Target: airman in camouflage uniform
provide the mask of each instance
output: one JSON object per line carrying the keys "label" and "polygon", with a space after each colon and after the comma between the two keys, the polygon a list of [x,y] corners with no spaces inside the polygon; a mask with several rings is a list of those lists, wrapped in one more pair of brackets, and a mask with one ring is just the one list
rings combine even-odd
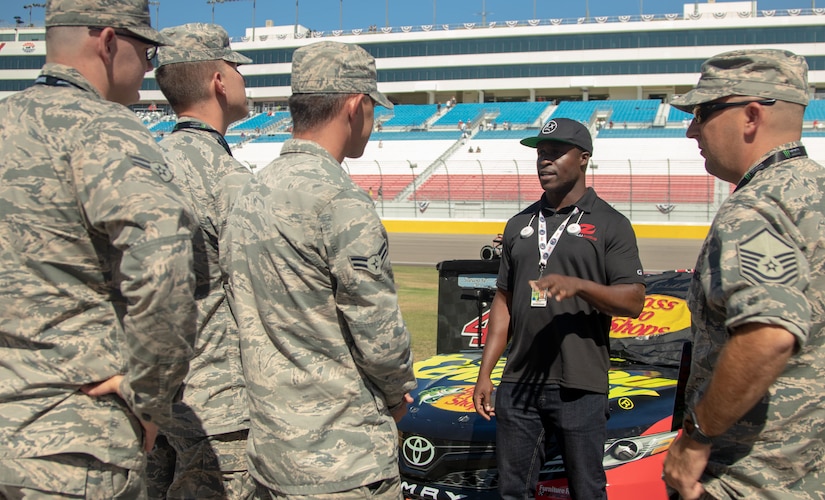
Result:
{"label": "airman in camouflage uniform", "polygon": [[323,41],[298,48],[293,54],[291,110],[294,136],[283,145],[281,156],[266,167],[243,190],[228,221],[231,294],[240,329],[245,378],[250,398],[250,431],[248,449],[251,473],[266,491],[265,498],[401,498],[397,453],[397,431],[394,419],[400,419],[411,401],[408,391],[415,387],[409,336],[398,307],[385,230],[367,193],[353,182],[340,165],[345,157],[361,157],[374,123],[374,105],[393,106],[377,89],[374,59],[359,46]]}
{"label": "airman in camouflage uniform", "polygon": [[694,343],[683,435],[673,443],[664,466],[664,480],[685,498],[822,498],[825,482],[825,230],[825,168],[808,158],[801,140],[804,109],[808,102],[807,65],[804,58],[784,50],[754,49],[724,53],[705,61],[697,88],[676,99],[672,105],[695,114],[686,135],[697,140],[709,174],[738,185],[717,214],[699,256],[688,302],[692,313]]}
{"label": "airman in camouflage uniform", "polygon": [[248,415],[240,354],[240,343],[236,323],[226,299],[226,274],[219,264],[219,242],[229,211],[240,189],[252,176],[251,172],[233,157],[224,136],[230,124],[247,116],[248,111],[243,77],[237,70],[238,65],[251,62],[248,58],[230,49],[228,35],[222,27],[212,24],[193,23],[161,30],[173,45],[159,49],[156,81],[178,116],[176,127],[160,143],[173,169],[175,180],[189,199],[201,224],[194,241],[198,334],[194,357],[185,381],[182,400],[173,406],[175,421],[162,429],[156,450],[150,455],[148,468],[150,497],[175,499],[248,498],[255,493],[255,483],[248,474],[245,455],[248,426]]}
{"label": "airman in camouflage uniform", "polygon": [[195,335],[194,279],[191,238],[197,224],[151,134],[125,105],[138,101],[143,75],[153,67],[150,60],[165,38],[150,27],[147,0],[51,0],[46,4],[47,62],[33,86],[2,101],[0,110],[0,195],[3,216],[0,222],[0,407],[0,498],[146,498],[144,449],[150,449],[158,427],[170,422],[172,402],[187,372]]}

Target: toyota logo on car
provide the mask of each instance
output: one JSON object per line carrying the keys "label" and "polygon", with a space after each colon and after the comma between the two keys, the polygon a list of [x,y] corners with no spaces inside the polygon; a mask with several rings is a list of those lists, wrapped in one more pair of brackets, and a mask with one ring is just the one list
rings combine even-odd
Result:
{"label": "toyota logo on car", "polygon": [[403,454],[406,461],[412,466],[423,467],[428,465],[434,460],[436,453],[434,445],[428,440],[419,436],[411,436],[404,441],[403,446]]}

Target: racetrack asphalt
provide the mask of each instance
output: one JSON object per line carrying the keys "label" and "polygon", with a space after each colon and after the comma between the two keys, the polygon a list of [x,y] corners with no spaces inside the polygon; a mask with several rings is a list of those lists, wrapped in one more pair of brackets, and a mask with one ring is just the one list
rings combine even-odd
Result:
{"label": "racetrack asphalt", "polygon": [[[491,244],[493,235],[433,234],[403,233],[389,233],[390,254],[391,262],[395,265],[411,265],[434,266],[439,262],[449,260],[479,259],[482,246]],[[694,267],[702,242],[698,239],[673,239],[639,238],[638,243],[641,260],[646,272],[657,272],[676,269],[689,269]]]}

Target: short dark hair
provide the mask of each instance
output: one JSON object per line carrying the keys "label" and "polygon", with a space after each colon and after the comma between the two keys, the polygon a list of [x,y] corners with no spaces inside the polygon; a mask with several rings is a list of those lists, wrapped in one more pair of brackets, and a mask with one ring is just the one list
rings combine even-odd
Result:
{"label": "short dark hair", "polygon": [[187,62],[165,65],[155,69],[155,78],[160,89],[173,109],[181,107],[188,107],[208,97],[207,83],[215,72],[223,73],[224,66],[220,60],[209,61]]}
{"label": "short dark hair", "polygon": [[337,114],[342,108],[347,100],[351,97],[359,94],[293,94],[288,101],[289,108],[293,123],[293,133],[302,133],[324,124]]}

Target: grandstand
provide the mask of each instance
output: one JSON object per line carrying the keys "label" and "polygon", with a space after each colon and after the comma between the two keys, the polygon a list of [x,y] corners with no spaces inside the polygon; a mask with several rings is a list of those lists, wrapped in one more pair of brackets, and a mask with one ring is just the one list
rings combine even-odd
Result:
{"label": "grandstand", "polygon": [[[757,1],[686,2],[682,13],[593,17],[563,19],[499,20],[481,24],[407,26],[368,30],[362,27],[328,33],[301,26],[258,26],[232,41],[233,47],[254,61],[242,67],[252,112],[247,119],[232,125],[226,136],[235,156],[250,168],[257,171],[278,155],[292,125],[285,107],[290,91],[289,65],[294,49],[324,38],[359,44],[376,57],[379,87],[396,105],[393,110],[376,109],[376,131],[361,158],[344,160],[343,166],[361,187],[373,193],[381,215],[396,217],[456,217],[505,219],[540,196],[535,175],[535,152],[518,144],[520,138],[534,134],[548,117],[570,117],[588,125],[594,137],[594,151],[587,182],[632,220],[673,223],[709,221],[731,187],[707,175],[694,141],[683,137],[691,116],[668,105],[672,98],[689,90],[697,81],[701,62],[714,54],[746,46],[782,47],[807,57],[811,102],[804,115],[804,141],[810,156],[825,164],[825,9],[792,4],[805,2],[790,0],[788,9],[761,10]],[[0,99],[31,85],[45,59],[44,27],[0,28]],[[135,110],[157,137],[171,131],[175,121],[151,73],[145,80]]]}
{"label": "grandstand", "polygon": [[804,113],[803,120],[806,124],[810,124],[811,127],[817,129],[821,129],[825,128],[825,100],[812,100],[806,108]]}
{"label": "grandstand", "polygon": [[[535,150],[522,146],[518,140],[538,133],[538,126],[511,129],[473,128],[467,135],[453,127],[384,127],[374,133],[361,158],[344,160],[343,166],[358,185],[370,193],[383,210],[408,206],[417,218],[426,212],[453,217],[464,212],[471,217],[500,215],[505,217],[537,200],[542,195],[535,171]],[[709,221],[718,205],[730,192],[731,186],[708,175],[694,140],[686,139],[686,113],[675,114],[670,106],[655,100],[608,100],[581,107],[582,102],[567,104],[507,103],[508,116],[539,116],[549,110],[551,117],[579,118],[589,127],[594,137],[594,151],[586,180],[605,200],[639,220]],[[259,136],[235,149],[235,156],[253,169],[262,168],[277,156],[287,133]],[[806,116],[805,141],[811,156],[825,160],[825,129],[815,129]],[[441,114],[431,105],[404,105],[402,115],[417,116],[433,125]],[[627,117],[627,125],[609,127],[609,117]],[[815,119],[824,108],[815,102],[810,115]],[[483,111],[485,107],[455,105],[457,109]],[[583,114],[574,114],[581,109],[590,110]]]}
{"label": "grandstand", "polygon": [[539,126],[541,117],[550,105],[545,102],[522,103],[518,102],[504,102],[502,103],[459,103],[449,108],[432,123],[432,128],[457,128],[462,124],[466,124],[469,128],[481,124],[493,124],[502,125],[506,123],[516,128],[535,127]]}
{"label": "grandstand", "polygon": [[168,133],[172,131],[176,122],[175,121],[174,117],[168,117],[168,118],[158,121],[154,123],[149,126],[150,131],[156,134],[160,135],[164,133]]}
{"label": "grandstand", "polygon": [[245,120],[239,122],[230,126],[228,133],[254,132],[261,133],[265,133],[271,129],[287,123],[291,121],[290,116],[288,111],[278,111],[274,113],[270,111],[253,115]]}
{"label": "grandstand", "polygon": [[432,104],[430,105],[409,105],[399,104],[391,110],[381,107],[376,108],[376,119],[381,125],[384,130],[397,129],[404,130],[424,128],[427,123],[437,112],[437,106]]}
{"label": "grandstand", "polygon": [[623,126],[630,125],[637,126],[642,124],[647,125],[653,125],[659,111],[661,100],[657,99],[648,99],[646,100],[597,101],[578,102],[570,101],[561,102],[556,111],[560,115],[586,123],[597,121],[606,124],[611,129],[614,124]]}

